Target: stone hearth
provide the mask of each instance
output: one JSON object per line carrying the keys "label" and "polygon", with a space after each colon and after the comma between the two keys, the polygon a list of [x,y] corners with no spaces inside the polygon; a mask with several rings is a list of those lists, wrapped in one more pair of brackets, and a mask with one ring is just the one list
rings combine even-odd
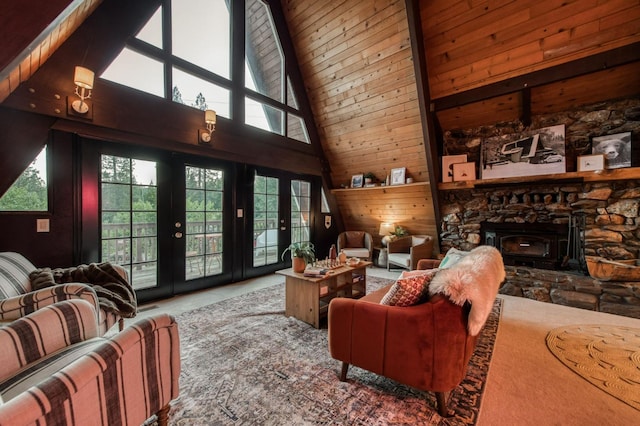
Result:
{"label": "stone hearth", "polygon": [[[483,187],[477,184],[475,189],[453,189],[440,191],[441,230],[440,238],[442,254],[451,247],[468,250],[484,243],[481,232],[482,222],[501,223],[551,225],[569,225],[571,217],[584,216],[584,254],[600,256],[614,260],[640,259],[640,180],[626,180],[592,183],[584,183],[579,180],[530,183],[518,183],[515,178],[512,183]],[[529,266],[507,266],[507,279],[499,292],[549,302],[640,318],[640,282],[602,282],[585,275],[582,271],[537,269]],[[567,171],[574,171],[576,155],[590,154],[590,138],[598,135],[632,131],[633,165],[638,167],[638,136],[640,132],[640,99],[636,98],[602,103],[555,114],[532,116],[531,129],[560,124],[565,124]],[[480,164],[480,148],[482,139],[521,131],[524,127],[519,121],[478,128],[446,131],[444,137],[444,155],[467,154],[468,160]]]}

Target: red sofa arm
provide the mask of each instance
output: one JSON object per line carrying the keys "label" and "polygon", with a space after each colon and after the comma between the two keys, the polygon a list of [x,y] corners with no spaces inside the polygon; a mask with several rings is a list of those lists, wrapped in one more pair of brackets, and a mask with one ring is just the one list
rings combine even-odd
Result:
{"label": "red sofa arm", "polygon": [[433,269],[438,268],[442,260],[438,259],[432,259],[424,258],[426,259],[422,259],[418,260],[416,269],[420,270]]}

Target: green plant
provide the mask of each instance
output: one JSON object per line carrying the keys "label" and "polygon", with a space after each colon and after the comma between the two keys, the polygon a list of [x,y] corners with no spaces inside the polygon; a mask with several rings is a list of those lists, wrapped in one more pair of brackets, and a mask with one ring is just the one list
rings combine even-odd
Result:
{"label": "green plant", "polygon": [[401,226],[396,226],[396,228],[394,232],[391,232],[391,234],[396,236],[397,237],[401,237],[409,235],[409,233],[406,229]]}
{"label": "green plant", "polygon": [[315,261],[315,248],[313,243],[307,242],[296,242],[290,244],[283,252],[281,257],[284,261],[284,255],[288,252],[290,252],[292,257],[303,258],[307,264],[309,264]]}
{"label": "green plant", "polygon": [[362,176],[366,179],[371,179],[371,181],[377,181],[377,177],[371,172],[368,172]]}

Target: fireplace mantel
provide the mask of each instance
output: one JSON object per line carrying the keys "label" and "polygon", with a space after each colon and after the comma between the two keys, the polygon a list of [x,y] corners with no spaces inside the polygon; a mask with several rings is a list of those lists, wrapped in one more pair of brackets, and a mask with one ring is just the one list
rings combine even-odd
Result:
{"label": "fireplace mantel", "polygon": [[488,179],[440,183],[438,185],[438,190],[464,190],[484,187],[511,186],[515,184],[525,184],[529,183],[536,184],[566,183],[575,182],[596,182],[635,179],[640,179],[640,167],[633,167],[598,171],[574,172],[570,172],[555,174],[521,177]]}

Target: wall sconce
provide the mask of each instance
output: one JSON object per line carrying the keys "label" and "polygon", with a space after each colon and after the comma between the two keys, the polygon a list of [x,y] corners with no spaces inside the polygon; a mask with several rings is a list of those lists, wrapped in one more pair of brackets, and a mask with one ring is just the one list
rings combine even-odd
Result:
{"label": "wall sconce", "polygon": [[391,233],[396,231],[396,226],[394,223],[390,223],[382,222],[380,225],[379,231],[379,235],[383,236],[381,242],[385,247],[391,238]]}
{"label": "wall sconce", "polygon": [[76,65],[74,75],[74,82],[76,86],[75,93],[80,99],[72,102],[71,106],[74,111],[79,114],[86,114],[89,110],[89,104],[85,101],[91,97],[91,89],[93,88],[94,80],[94,72],[86,68]]}
{"label": "wall sconce", "polygon": [[199,142],[201,143],[208,144],[212,142],[213,136],[213,131],[215,130],[216,118],[216,112],[213,110],[205,110],[205,118],[206,130],[203,129],[199,129]]}

